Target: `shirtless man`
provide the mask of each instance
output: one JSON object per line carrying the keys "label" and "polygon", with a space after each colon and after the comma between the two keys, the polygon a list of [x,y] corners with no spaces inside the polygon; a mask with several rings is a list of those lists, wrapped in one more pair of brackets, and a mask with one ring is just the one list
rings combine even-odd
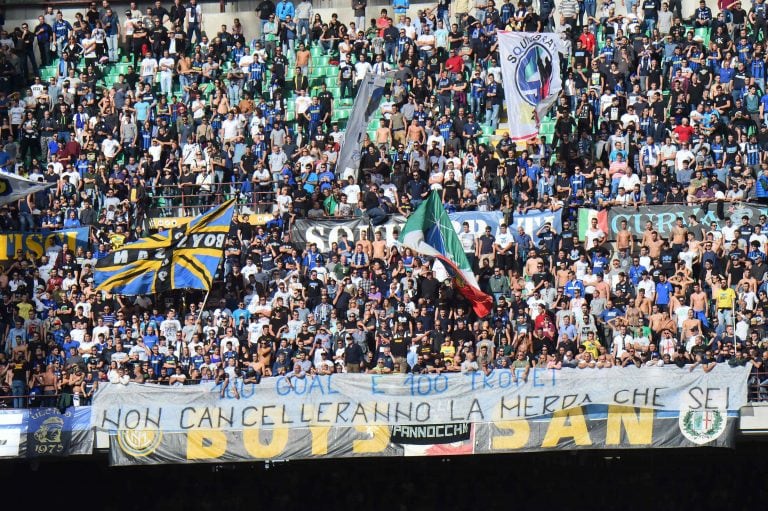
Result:
{"label": "shirtless man", "polygon": [[690,284],[694,282],[690,277],[688,277],[681,272],[677,272],[674,276],[669,277],[668,281],[675,286],[680,286],[680,294],[684,294]]}
{"label": "shirtless man", "polygon": [[561,261],[556,271],[556,279],[557,287],[562,288],[568,280],[568,276],[570,271],[564,262]]}
{"label": "shirtless man", "polygon": [[625,313],[625,318],[628,326],[632,328],[637,328],[643,326],[642,316],[642,312],[636,307],[634,303],[630,302],[627,307]]}
{"label": "shirtless man", "polygon": [[652,303],[650,299],[645,296],[645,289],[637,289],[637,295],[634,302],[634,307],[638,309],[644,316],[650,316]]}
{"label": "shirtless man", "polygon": [[376,146],[380,147],[384,146],[388,150],[392,143],[392,137],[390,129],[388,128],[386,119],[380,119],[380,126],[376,129],[375,136],[375,142]]}
{"label": "shirtless man", "polygon": [[595,291],[599,292],[599,296],[610,296],[611,287],[609,283],[602,278],[602,275],[599,275],[598,280],[594,285]]}
{"label": "shirtless man", "polygon": [[683,224],[683,220],[682,217],[678,217],[676,221],[674,226],[672,226],[671,233],[672,240],[671,241],[672,248],[677,252],[681,250],[685,242],[688,231]]}
{"label": "shirtless man", "polygon": [[623,249],[627,249],[630,254],[632,253],[634,245],[634,236],[628,229],[626,220],[622,220],[620,223],[620,228],[616,235],[617,240],[616,245],[617,251],[621,251]]}
{"label": "shirtless man", "polygon": [[536,250],[530,250],[528,258],[525,264],[525,275],[531,276],[538,272],[537,264],[544,264],[544,260],[536,254]]}
{"label": "shirtless man", "polygon": [[[58,379],[54,371],[54,366],[52,362],[47,367],[42,376],[42,388],[44,396],[53,396],[58,393],[59,389]],[[51,397],[46,397],[44,406],[48,406],[50,407],[55,406],[55,398]]]}
{"label": "shirtless man", "polygon": [[701,288],[699,282],[694,284],[693,292],[690,297],[690,305],[691,309],[694,313],[694,316],[698,318],[703,325],[707,326],[706,313],[709,307],[708,296]]}
{"label": "shirtless man", "polygon": [[[184,56],[179,59],[176,65],[176,70],[177,74],[181,77],[188,77],[192,72],[192,62],[190,56]],[[190,81],[181,80],[182,92],[184,92],[184,96],[186,99],[189,95],[190,85]]]}
{"label": "shirtless man", "polygon": [[649,326],[654,333],[658,336],[663,330],[667,329],[673,333],[677,332],[677,325],[675,321],[671,319],[666,311],[659,311],[657,305],[653,305],[652,313],[649,319]]}
{"label": "shirtless man", "polygon": [[413,119],[410,126],[408,127],[406,136],[409,149],[420,146],[426,143],[427,137],[426,133],[423,127],[421,127],[416,119]]}
{"label": "shirtless man", "polygon": [[753,265],[751,260],[747,259],[745,263],[744,275],[742,279],[737,284],[738,288],[742,288],[745,284],[750,292],[757,293],[758,287],[758,282],[751,274],[751,270]]}
{"label": "shirtless man", "polygon": [[386,241],[382,239],[382,231],[375,231],[375,239],[372,243],[373,253],[373,259],[379,259],[386,262],[387,246]]}
{"label": "shirtless man", "polygon": [[645,230],[642,237],[641,242],[641,246],[648,246],[648,243],[651,239],[652,234],[655,232],[652,222],[648,221],[645,226]]}
{"label": "shirtless man", "polygon": [[649,256],[652,258],[657,258],[660,256],[661,248],[665,241],[664,239],[660,237],[657,231],[653,231],[648,242],[643,245],[648,246],[649,252]]}
{"label": "shirtless man", "polygon": [[691,337],[700,335],[702,331],[702,325],[701,321],[697,318],[695,316],[693,309],[689,309],[688,312],[687,317],[682,324],[681,341],[685,342]]}
{"label": "shirtless man", "polygon": [[690,231],[687,231],[686,238],[686,242],[688,245],[690,251],[699,254],[699,258],[702,250],[703,242],[696,239],[694,233]]}
{"label": "shirtless man", "polygon": [[355,245],[361,245],[364,253],[371,259],[373,255],[373,245],[370,240],[367,239],[367,233],[364,229],[361,234],[361,239]]}

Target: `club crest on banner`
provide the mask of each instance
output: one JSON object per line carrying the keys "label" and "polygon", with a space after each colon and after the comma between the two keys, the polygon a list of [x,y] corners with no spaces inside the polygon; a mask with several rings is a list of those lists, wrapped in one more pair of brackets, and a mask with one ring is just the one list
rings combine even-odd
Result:
{"label": "club crest on banner", "polygon": [[161,431],[157,428],[146,428],[144,429],[122,429],[118,430],[116,437],[120,447],[125,453],[135,457],[139,457],[148,456],[155,452],[155,451],[160,444],[163,436]]}
{"label": "club crest on banner", "polygon": [[498,36],[502,78],[509,123],[510,139],[515,140],[525,140],[538,136],[540,121],[554,104],[562,88],[562,81],[560,73],[560,54],[563,49],[563,42],[559,34],[547,33],[499,32]]}
{"label": "club crest on banner", "polygon": [[703,445],[713,441],[720,437],[726,429],[727,415],[727,411],[716,409],[703,409],[701,410],[695,410],[681,411],[679,417],[679,422],[680,430],[685,438],[698,445]]}
{"label": "club crest on banner", "polygon": [[542,44],[534,43],[527,48],[517,62],[516,80],[515,84],[521,97],[528,103],[534,107],[549,95],[553,70],[552,66],[554,58],[551,51]]}

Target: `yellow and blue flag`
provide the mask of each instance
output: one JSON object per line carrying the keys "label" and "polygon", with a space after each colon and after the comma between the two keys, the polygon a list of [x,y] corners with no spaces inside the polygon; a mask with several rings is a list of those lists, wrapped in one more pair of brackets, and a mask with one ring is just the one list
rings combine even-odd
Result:
{"label": "yellow and blue flag", "polygon": [[227,236],[230,231],[235,201],[230,200],[208,212],[198,216],[186,225],[164,231],[123,246],[97,261],[93,277],[98,289],[121,295],[142,295],[165,292],[175,289],[210,289],[217,269],[222,259]]}

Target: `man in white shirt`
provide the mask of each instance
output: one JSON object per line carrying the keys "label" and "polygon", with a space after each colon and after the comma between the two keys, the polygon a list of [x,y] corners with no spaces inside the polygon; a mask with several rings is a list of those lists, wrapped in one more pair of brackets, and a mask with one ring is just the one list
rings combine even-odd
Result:
{"label": "man in white shirt", "polygon": [[238,61],[238,66],[244,74],[248,75],[249,73],[250,65],[258,58],[253,55],[249,54],[250,50],[248,46],[244,46],[243,49],[245,53]]}
{"label": "man in white shirt", "polygon": [[347,201],[349,204],[356,205],[359,199],[360,193],[361,192],[360,187],[355,181],[355,179],[353,176],[349,176],[348,180],[348,184],[344,187],[343,192],[347,197]]}
{"label": "man in white shirt", "polygon": [[105,339],[109,336],[109,327],[103,323],[103,319],[99,317],[97,321],[97,325],[93,328],[92,333],[92,338],[98,340],[100,335]]}
{"label": "man in white shirt", "polygon": [[158,63],[157,61],[148,50],[145,54],[144,60],[142,59],[140,67],[140,73],[142,81],[147,84],[152,85],[154,84],[155,78],[158,68]]}
{"label": "man in white shirt", "polygon": [[32,97],[36,99],[40,96],[45,93],[46,89],[46,85],[41,82],[41,78],[36,75],[34,84],[30,86],[32,93]]}
{"label": "man in white shirt", "polygon": [[245,282],[249,282],[249,278],[251,275],[255,275],[259,272],[258,268],[254,263],[252,258],[248,257],[246,260],[246,264],[242,267],[241,272],[245,280]]}
{"label": "man in white shirt", "polygon": [[465,254],[469,262],[471,267],[473,267],[476,241],[475,240],[475,234],[470,231],[470,227],[468,222],[463,222],[462,226],[462,230],[459,234],[459,239]]}
{"label": "man in white shirt", "polygon": [[423,33],[418,37],[416,41],[416,45],[420,52],[424,52],[428,57],[432,56],[435,50],[436,40],[434,35],[430,33],[430,29],[429,26],[423,26]]}
{"label": "man in white shirt", "polygon": [[587,231],[585,235],[586,247],[591,248],[594,246],[593,240],[599,240],[600,244],[604,240],[606,236],[604,232],[598,227],[598,219],[594,217],[591,221],[591,224]]}
{"label": "man in white shirt", "polygon": [[[370,64],[366,63],[373,73],[377,75],[382,75],[391,70],[391,66],[388,62],[384,61],[381,54],[377,54],[373,66],[370,66]],[[362,79],[364,75],[359,74],[359,69],[358,74],[359,79]]]}
{"label": "man in white shirt", "polygon": [[[366,60],[365,54],[361,54],[359,60],[354,64],[355,72],[354,80],[355,84],[359,84],[362,79],[369,73],[373,73],[373,68],[370,63]],[[380,54],[377,58],[377,63],[380,58]]]}
{"label": "man in white shirt", "polygon": [[613,354],[617,361],[620,362],[620,360],[627,350],[633,347],[634,340],[632,336],[627,333],[627,326],[622,324],[619,328],[619,332],[614,336],[613,343]]}
{"label": "man in white shirt", "polygon": [[432,144],[437,144],[437,148],[442,152],[443,152],[445,144],[445,138],[440,134],[439,130],[435,129],[432,133],[427,140],[427,148],[432,148],[435,146]]}
{"label": "man in white shirt", "polygon": [[164,96],[170,94],[172,91],[173,71],[175,67],[175,60],[170,55],[169,51],[165,49],[163,56],[158,62],[158,66],[160,73],[160,80],[161,92]]}
{"label": "man in white shirt", "polygon": [[122,149],[120,143],[113,139],[113,134],[109,132],[106,139],[102,142],[101,146],[102,152],[110,164],[111,166],[111,161]]}
{"label": "man in white shirt", "polygon": [[641,184],[640,178],[635,173],[631,173],[628,175],[626,174],[622,176],[619,182],[619,187],[624,189],[626,191],[632,190],[636,184]]}
{"label": "man in white shirt", "polygon": [[737,239],[737,227],[733,225],[730,216],[727,216],[725,222],[726,220],[726,225],[722,227],[721,231],[724,244],[730,244],[733,240]]}
{"label": "man in white shirt", "polygon": [[76,189],[79,188],[80,178],[81,180],[80,174],[72,166],[68,164],[66,171],[62,173],[62,177],[68,177],[69,181]]}
{"label": "man in white shirt", "polygon": [[301,90],[296,91],[297,95],[295,99],[295,115],[300,123],[305,122],[305,114],[312,103],[312,98],[306,95],[305,91]]}
{"label": "man in white shirt", "polygon": [[689,149],[689,144],[683,141],[681,149],[678,150],[675,156],[675,167],[676,171],[684,168],[684,162],[691,162],[695,160],[695,156],[693,152]]}
{"label": "man in white shirt", "polygon": [[176,332],[180,332],[182,328],[180,323],[175,317],[175,311],[172,310],[167,313],[166,319],[162,321],[160,325],[159,330],[160,335],[164,336],[168,340],[176,340]]}
{"label": "man in white shirt", "polygon": [[196,99],[192,101],[191,107],[193,115],[193,119],[196,121],[201,121],[205,114],[206,101],[202,97],[201,93],[197,93]]}
{"label": "man in white shirt", "polygon": [[233,112],[230,112],[222,123],[220,135],[225,143],[230,142],[237,142],[240,138],[240,125],[237,119],[234,118]]}
{"label": "man in white shirt", "polygon": [[644,292],[644,296],[653,302],[655,299],[655,282],[651,278],[650,274],[646,271],[642,273],[642,280],[638,283],[637,288],[638,292],[642,289]]}
{"label": "man in white shirt", "polygon": [[621,120],[622,124],[625,129],[628,127],[630,122],[634,123],[636,127],[639,126],[639,116],[635,112],[634,107],[630,105],[627,109],[627,112],[621,116]]}

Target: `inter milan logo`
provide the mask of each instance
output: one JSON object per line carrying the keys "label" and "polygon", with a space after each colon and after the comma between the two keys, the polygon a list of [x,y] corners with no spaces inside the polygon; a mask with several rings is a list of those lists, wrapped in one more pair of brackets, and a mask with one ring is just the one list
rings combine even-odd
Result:
{"label": "inter milan logo", "polygon": [[123,452],[132,456],[137,457],[147,456],[153,453],[161,443],[163,435],[161,431],[157,428],[148,428],[146,429],[120,429],[117,433],[117,441]]}
{"label": "inter milan logo", "polygon": [[546,47],[539,43],[534,43],[527,47],[522,55],[518,60],[515,84],[521,97],[532,106],[536,106],[544,100],[549,94],[553,71],[553,58],[551,53]]}

